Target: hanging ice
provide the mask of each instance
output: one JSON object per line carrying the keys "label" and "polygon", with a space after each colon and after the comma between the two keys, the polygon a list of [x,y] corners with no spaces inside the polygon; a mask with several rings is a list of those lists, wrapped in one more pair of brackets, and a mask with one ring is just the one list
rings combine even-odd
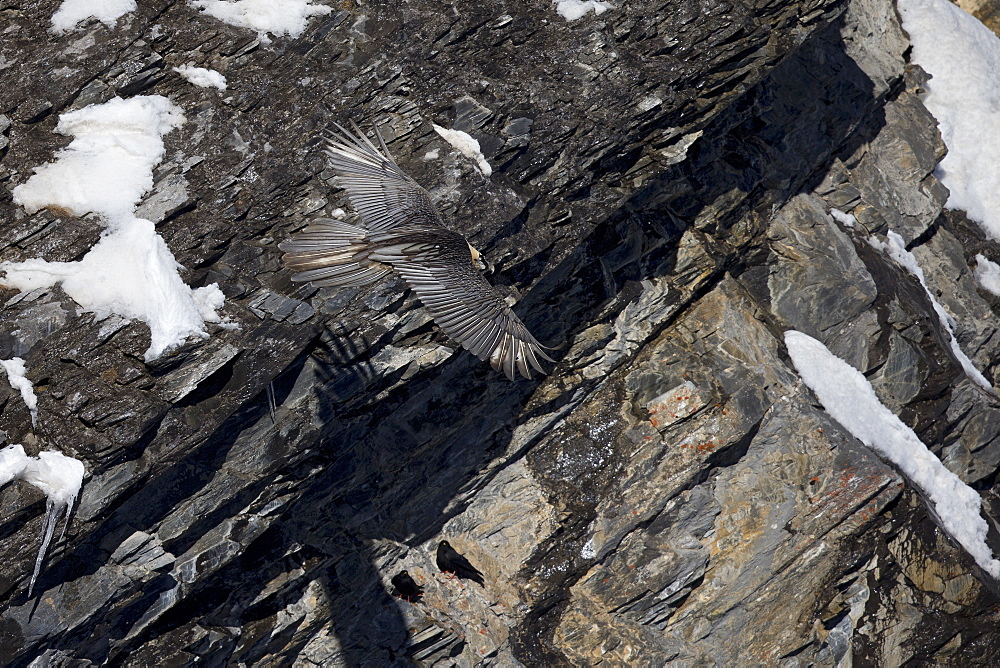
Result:
{"label": "hanging ice", "polygon": [[0,487],[15,479],[21,479],[41,490],[47,498],[43,537],[27,592],[30,598],[54,532],[60,513],[66,517],[60,540],[64,535],[73,506],[82,486],[85,470],[82,462],[55,451],[40,452],[37,458],[28,457],[20,444],[12,444],[0,451]]}

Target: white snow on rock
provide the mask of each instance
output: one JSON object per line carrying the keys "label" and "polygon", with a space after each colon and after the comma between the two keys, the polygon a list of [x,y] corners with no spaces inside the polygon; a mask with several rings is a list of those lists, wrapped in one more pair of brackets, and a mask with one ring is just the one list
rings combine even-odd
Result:
{"label": "white snow on rock", "polygon": [[0,488],[13,480],[20,478],[27,466],[29,459],[20,444],[12,444],[0,450]]}
{"label": "white snow on rock", "polygon": [[487,177],[491,176],[492,172],[491,167],[481,152],[480,145],[478,141],[463,131],[444,128],[435,124],[432,124],[433,129],[447,142],[465,156],[476,162],[477,166],[483,175]]}
{"label": "white snow on rock", "polygon": [[785,332],[785,342],[794,366],[804,382],[816,395],[826,411],[852,435],[893,463],[931,503],[933,512],[942,526],[974,559],[982,569],[1000,580],[1000,566],[985,541],[989,525],[980,515],[981,500],[977,492],[965,484],[940,461],[898,417],[882,404],[864,375],[833,354],[820,342],[800,332],[790,330]]}
{"label": "white snow on rock", "polygon": [[231,323],[224,323],[217,311],[223,307],[226,297],[216,282],[203,287],[192,290],[192,297],[195,304],[203,321],[215,323],[233,328],[239,329],[239,325]]}
{"label": "white snow on rock", "polygon": [[328,6],[312,4],[311,0],[193,0],[191,4],[208,14],[228,24],[256,31],[261,42],[266,44],[271,43],[267,33],[277,36],[287,35],[294,38],[302,34],[312,16],[329,14],[333,9]]}
{"label": "white snow on rock", "polygon": [[103,104],[93,105],[61,115],[55,131],[61,134],[75,136],[74,141],[56,154],[56,161],[34,169],[35,173],[27,182],[14,188],[12,192],[15,203],[20,204],[30,214],[46,207],[61,209],[79,217],[91,212],[111,219],[132,214],[141,197],[153,187],[153,167],[160,162],[165,152],[162,136],[184,122],[183,111],[163,96],[140,96],[127,99],[114,98]]}
{"label": "white snow on rock", "polygon": [[194,85],[201,87],[212,87],[222,90],[226,90],[227,86],[227,81],[225,77],[217,71],[188,64],[173,68],[173,70],[179,74],[185,79]]}
{"label": "white snow on rock", "polygon": [[995,169],[996,157],[1000,152],[1000,39],[978,20],[947,0],[898,0],[898,8],[912,45],[912,60],[933,76],[926,85],[922,101],[938,122],[948,153],[937,167],[936,174],[950,192],[947,207],[965,210],[970,218],[978,222],[989,237],[1000,241],[1000,170]]}
{"label": "white snow on rock", "polygon": [[26,377],[26,369],[24,360],[18,357],[14,357],[9,360],[0,360],[0,364],[6,372],[10,386],[14,389],[19,391],[25,404],[28,408],[30,413],[33,427],[36,426],[37,416],[37,398],[33,390],[33,384]]}
{"label": "white snow on rock", "polygon": [[556,11],[567,21],[573,21],[581,18],[592,10],[597,16],[613,7],[612,3],[601,0],[555,0]]}
{"label": "white snow on rock", "polygon": [[153,186],[152,169],[164,156],[162,135],[184,122],[181,110],[165,98],[158,96],[140,96],[124,100],[115,98],[105,104],[94,105],[61,116],[56,131],[76,136],[73,142],[56,156],[58,160],[35,170],[35,175],[14,190],[14,200],[30,212],[46,207],[57,207],[79,216],[90,212],[101,217],[107,228],[99,242],[78,262],[49,262],[40,258],[0,265],[5,274],[0,283],[25,291],[58,285],[86,311],[94,313],[99,320],[113,314],[146,322],[151,331],[151,344],[144,356],[147,363],[184,342],[188,336],[207,337],[205,322],[220,322],[217,312],[225,300],[216,284],[193,290],[178,275],[179,265],[152,222],[135,217],[134,210],[141,197]]}
{"label": "white snow on rock", "polygon": [[981,254],[976,254],[977,265],[975,271],[975,276],[981,287],[996,296],[1000,296],[1000,265],[989,260]]}
{"label": "white snow on rock", "polygon": [[905,247],[905,243],[899,235],[890,230],[887,234],[888,243],[883,243],[873,237],[869,238],[870,245],[885,252],[901,266],[918,279],[919,283],[924,289],[931,303],[934,310],[949,336],[951,350],[968,377],[990,393],[995,394],[992,384],[985,377],[962,350],[955,336],[956,323],[953,317],[945,311],[927,286],[923,272],[914,256]]}
{"label": "white snow on rock", "polygon": [[137,10],[136,0],[64,0],[51,19],[51,31],[55,33],[62,33],[72,30],[80,23],[91,18],[95,18],[110,28],[114,27],[118,19],[125,14]]}
{"label": "white snow on rock", "polygon": [[82,260],[74,262],[49,262],[42,259],[31,259],[17,264],[3,263],[0,267],[7,275],[0,281],[23,292],[60,284],[65,292],[87,312],[92,312],[99,321],[114,313],[125,318],[142,320],[150,326],[151,343],[144,355],[145,362],[152,361],[171,348],[181,344],[188,336],[209,337],[204,330],[204,322],[217,322],[221,320],[215,309],[221,307],[224,297],[216,284],[193,290],[185,284],[178,273],[179,265],[151,222],[136,218],[127,225],[106,233]]}
{"label": "white snow on rock", "polygon": [[31,595],[60,514],[64,515],[66,520],[60,538],[64,535],[73,506],[82,486],[85,470],[83,462],[54,451],[40,452],[37,458],[28,457],[20,444],[12,444],[0,451],[0,487],[16,479],[23,480],[42,491],[47,498],[43,537],[29,585],[28,597]]}
{"label": "white snow on rock", "polygon": [[857,220],[853,214],[847,213],[835,208],[830,210],[830,215],[836,220],[841,223],[846,227],[853,228],[857,222]]}
{"label": "white snow on rock", "polygon": [[72,507],[81,489],[85,470],[82,462],[55,451],[41,451],[37,458],[30,458],[21,478],[45,493],[48,499],[57,504]]}

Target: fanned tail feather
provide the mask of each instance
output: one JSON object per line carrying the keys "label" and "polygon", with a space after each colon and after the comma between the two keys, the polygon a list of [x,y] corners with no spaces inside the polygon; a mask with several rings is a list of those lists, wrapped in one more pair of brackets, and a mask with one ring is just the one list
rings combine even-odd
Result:
{"label": "fanned tail feather", "polygon": [[292,281],[311,282],[318,286],[363,286],[379,280],[391,271],[387,266],[369,263],[367,248],[364,238],[367,232],[362,228],[332,219],[318,219],[293,238],[279,244],[279,248],[284,251],[283,262],[293,272]]}
{"label": "fanned tail feather", "polygon": [[515,334],[511,332],[504,332],[497,340],[486,338],[476,349],[468,348],[480,359],[487,360],[495,370],[503,372],[510,380],[514,380],[516,371],[526,378],[532,378],[531,368],[543,374],[547,373],[541,363],[539,357],[550,362],[556,362],[542,351],[549,348],[541,344],[524,327]]}

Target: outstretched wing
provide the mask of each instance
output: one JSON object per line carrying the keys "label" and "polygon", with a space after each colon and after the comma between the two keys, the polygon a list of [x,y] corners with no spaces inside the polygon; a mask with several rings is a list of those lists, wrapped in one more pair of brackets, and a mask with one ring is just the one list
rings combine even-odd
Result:
{"label": "outstretched wing", "polygon": [[427,192],[403,171],[393,160],[377,128],[376,133],[380,147],[375,146],[352,121],[353,133],[335,123],[335,128],[328,131],[326,151],[329,157],[329,165],[336,172],[338,183],[346,190],[353,205],[361,216],[366,228],[373,231],[382,231],[405,225],[441,225],[440,218]]}
{"label": "outstretched wing", "polygon": [[406,280],[439,326],[453,339],[482,360],[488,360],[493,368],[503,371],[509,379],[514,380],[515,369],[527,378],[531,378],[531,368],[545,374],[539,358],[555,362],[544,353],[541,345],[474,266],[468,244],[460,234],[443,229],[424,229],[375,234],[370,236],[369,259],[389,264]]}

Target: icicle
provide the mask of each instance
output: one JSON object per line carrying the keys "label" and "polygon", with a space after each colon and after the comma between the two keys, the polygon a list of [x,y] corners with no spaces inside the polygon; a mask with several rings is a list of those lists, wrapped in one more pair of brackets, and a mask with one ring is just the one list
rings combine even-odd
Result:
{"label": "icicle", "polygon": [[70,517],[74,504],[74,500],[72,497],[67,503],[64,518],[64,525],[59,537],[60,542],[64,537],[65,533],[70,521]]}
{"label": "icicle", "polygon": [[269,411],[272,423],[276,423],[276,399],[273,385],[273,381],[270,381],[267,387],[267,394]]}
{"label": "icicle", "polygon": [[28,457],[20,444],[12,444],[0,450],[0,487],[16,479],[21,479],[42,491],[47,498],[43,537],[29,585],[28,596],[31,596],[53,536],[60,515],[65,509],[65,521],[59,540],[64,538],[75,501],[80,492],[85,474],[85,468],[83,462],[54,451],[40,452],[37,458]]}
{"label": "icicle", "polygon": [[26,466],[20,477],[46,494],[47,500],[44,537],[36,560],[34,572],[30,581],[28,594],[30,598],[60,515],[65,508],[65,523],[59,539],[64,536],[75,500],[80,491],[85,473],[84,463],[54,451],[43,451],[35,458],[29,458]]}
{"label": "icicle", "polygon": [[42,564],[47,550],[51,540],[58,517],[62,509],[63,504],[55,502],[49,497],[46,506],[46,514],[43,540],[36,559],[34,571],[29,584],[28,597],[31,598],[34,586],[41,569]]}

